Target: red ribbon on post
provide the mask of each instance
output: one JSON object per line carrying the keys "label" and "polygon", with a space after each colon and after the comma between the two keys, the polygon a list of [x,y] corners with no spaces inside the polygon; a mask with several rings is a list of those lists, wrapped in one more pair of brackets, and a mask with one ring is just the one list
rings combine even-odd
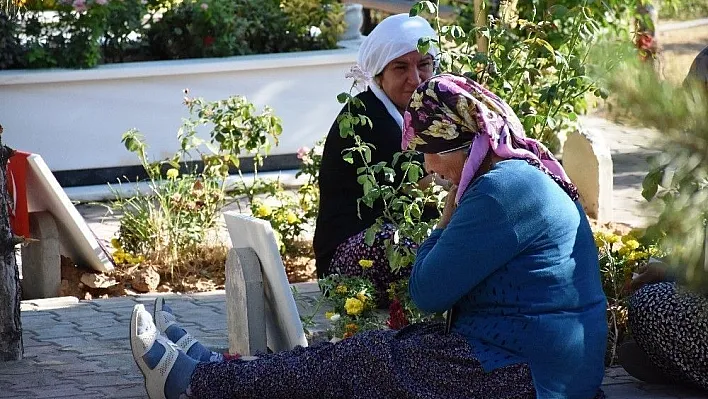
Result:
{"label": "red ribbon on post", "polygon": [[11,201],[9,209],[10,217],[10,222],[12,230],[15,235],[22,236],[26,238],[30,238],[30,232],[27,193],[27,172],[28,164],[27,159],[31,154],[26,152],[16,151],[8,162],[6,175],[7,187]]}

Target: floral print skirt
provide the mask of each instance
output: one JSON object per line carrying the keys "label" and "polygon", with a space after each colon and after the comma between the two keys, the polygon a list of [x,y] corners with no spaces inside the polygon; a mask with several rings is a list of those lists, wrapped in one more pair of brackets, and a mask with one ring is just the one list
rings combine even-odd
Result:
{"label": "floral print skirt", "polygon": [[[412,266],[400,269],[396,273],[392,272],[385,251],[384,240],[391,238],[393,234],[393,229],[391,225],[384,225],[381,231],[375,235],[374,243],[370,246],[365,243],[365,230],[351,237],[337,247],[331,263],[330,270],[334,273],[346,276],[365,277],[374,285],[377,303],[380,308],[388,306],[389,300],[387,292],[390,283],[410,276]],[[413,250],[417,250],[417,245],[411,241],[404,241],[403,245]],[[364,266],[359,261],[365,261]]]}
{"label": "floral print skirt", "polygon": [[674,283],[664,282],[646,285],[629,298],[629,326],[638,346],[648,355],[651,360],[664,374],[675,382],[692,385],[708,390],[708,298],[682,289]]}
{"label": "floral print skirt", "polygon": [[269,399],[328,398],[366,399],[377,398],[429,398],[452,399],[461,398],[498,399],[534,399],[535,393],[529,368],[524,364],[511,365],[488,372],[484,371],[479,362],[472,354],[472,348],[464,337],[456,333],[445,334],[443,323],[418,323],[399,330],[379,330],[363,332],[335,344],[327,342],[305,348],[299,347],[291,351],[267,354],[253,361],[232,360],[219,363],[200,363],[192,377],[189,394],[197,398],[265,398]]}

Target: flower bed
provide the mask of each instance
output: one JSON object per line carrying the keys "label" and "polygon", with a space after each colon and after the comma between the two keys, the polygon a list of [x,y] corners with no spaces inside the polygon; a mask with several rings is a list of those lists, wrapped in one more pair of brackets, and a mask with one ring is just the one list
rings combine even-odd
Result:
{"label": "flower bed", "polygon": [[212,57],[328,49],[336,49],[338,35],[344,31],[342,5],[334,0],[191,0],[180,1],[160,0],[71,0],[41,1],[27,0],[17,15],[0,19],[0,32],[4,44],[0,49],[0,69],[47,68],[53,67],[74,68],[89,68],[100,64],[140,60],[159,60]]}

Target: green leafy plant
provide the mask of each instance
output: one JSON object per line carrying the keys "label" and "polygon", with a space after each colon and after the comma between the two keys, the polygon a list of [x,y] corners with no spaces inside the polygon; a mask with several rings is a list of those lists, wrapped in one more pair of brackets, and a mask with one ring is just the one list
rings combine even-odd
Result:
{"label": "green leafy plant", "polygon": [[294,255],[297,251],[297,247],[296,243],[303,230],[305,213],[301,207],[300,202],[297,197],[280,189],[271,197],[267,203],[260,199],[256,199],[251,202],[251,211],[253,215],[270,223],[275,233],[281,255]]}
{"label": "green leafy plant", "polygon": [[402,280],[391,283],[387,292],[391,300],[391,304],[389,308],[389,318],[386,323],[389,328],[395,329],[399,329],[409,324],[431,321],[435,320],[440,321],[444,320],[442,313],[426,313],[417,308],[410,296],[408,283],[408,279],[402,279]]}
{"label": "green leafy plant", "polygon": [[625,233],[603,229],[599,229],[594,232],[595,243],[598,249],[600,270],[603,289],[608,302],[607,314],[609,331],[606,358],[606,364],[610,365],[616,362],[617,347],[628,338],[627,319],[627,303],[630,293],[629,285],[634,274],[641,265],[645,264],[650,257],[657,257],[663,255],[656,244],[648,238],[643,230],[636,229]]}
{"label": "green leafy plant", "polygon": [[[539,140],[556,153],[560,148],[560,137],[570,130],[576,127],[577,115],[588,111],[587,94],[592,93],[599,97],[605,97],[605,93],[598,89],[587,73],[585,63],[590,47],[603,31],[601,23],[607,20],[609,13],[588,6],[589,2],[552,2],[535,1],[528,3],[518,3],[516,11],[504,7],[496,16],[490,15],[481,27],[474,24],[474,11],[472,5],[464,6],[458,24],[441,26],[437,23],[438,37],[420,44],[424,46],[437,45],[442,49],[441,60],[443,69],[468,75],[505,99],[519,117],[528,136]],[[437,3],[421,2],[427,6],[411,10],[412,14],[425,10],[437,16]],[[487,43],[486,49],[479,49],[477,37],[483,37]],[[601,6],[606,10],[610,10],[604,2]],[[506,13],[515,13],[512,18]]]}
{"label": "green leafy plant", "polygon": [[319,49],[336,48],[338,36],[344,31],[343,11],[343,4],[336,0],[282,0],[280,6],[288,21],[288,30],[294,35],[293,42],[289,45],[296,49]]}
{"label": "green leafy plant", "polygon": [[310,224],[314,224],[319,208],[319,171],[321,166],[324,142],[324,138],[317,142],[313,148],[303,147],[298,150],[298,157],[302,163],[300,169],[296,174],[296,178],[303,176],[307,176],[307,181],[298,189],[298,193],[300,200],[300,208],[304,211],[302,217],[303,222]]}
{"label": "green leafy plant", "polygon": [[57,67],[76,68],[87,68],[96,66],[101,60],[101,49],[99,40],[105,32],[109,11],[106,0],[75,0],[71,2],[56,2],[54,8],[57,14],[53,18],[37,12],[27,12],[22,15],[25,31],[23,32],[27,37],[27,66],[31,68]]}
{"label": "green leafy plant", "polygon": [[[258,115],[254,106],[242,97],[233,97],[223,100],[209,102],[199,98],[184,97],[191,116],[183,122],[178,134],[180,148],[170,159],[150,162],[148,158],[148,148],[141,134],[136,130],[130,130],[123,135],[122,141],[127,149],[136,154],[147,174],[152,194],[148,196],[137,195],[129,198],[121,198],[114,205],[122,214],[118,240],[119,247],[134,256],[143,256],[146,260],[158,265],[169,265],[169,274],[173,276],[175,267],[192,261],[207,241],[209,231],[214,227],[220,211],[224,204],[228,188],[226,180],[232,167],[238,169],[240,165],[240,157],[245,154],[253,156],[257,166],[282,131],[279,119],[267,108]],[[203,138],[197,133],[208,129],[207,138]],[[200,163],[190,162],[196,155]]]}
{"label": "green leafy plant", "polygon": [[391,164],[384,161],[372,164],[372,151],[376,149],[355,133],[354,127],[358,125],[372,127],[372,121],[360,112],[364,109],[363,103],[356,97],[351,95],[352,88],[349,93],[341,93],[337,99],[346,106],[347,110],[338,116],[339,132],[343,138],[351,137],[353,145],[343,151],[343,158],[346,162],[357,165],[357,181],[362,185],[364,194],[357,202],[359,211],[363,205],[372,208],[378,203],[383,205],[383,215],[365,232],[365,243],[372,246],[377,234],[387,225],[393,228],[392,236],[383,240],[388,262],[394,272],[411,265],[415,258],[415,246],[421,243],[431,232],[436,222],[434,218],[425,218],[426,207],[440,208],[445,195],[440,186],[432,185],[422,190],[417,183],[425,175],[421,163],[415,159],[415,152],[407,151],[395,153]]}
{"label": "green leafy plant", "polygon": [[706,119],[708,112],[708,94],[702,84],[687,83],[686,87],[676,87],[665,81],[660,81],[652,69],[639,64],[632,50],[609,47],[599,55],[600,59],[614,58],[613,68],[601,75],[605,86],[613,92],[616,104],[612,111],[616,117],[630,116],[633,122],[660,130],[656,144],[663,152],[653,159],[653,165],[643,182],[643,195],[659,216],[647,227],[647,235],[658,241],[662,249],[672,255],[667,259],[678,279],[693,289],[708,290],[708,269],[705,265],[705,223],[708,210],[708,163],[705,158],[708,153],[708,126]]}
{"label": "green leafy plant", "polygon": [[[210,57],[219,57],[246,54],[250,53],[246,33],[248,21],[237,15],[235,2],[204,0],[188,0],[182,2],[166,11],[161,18],[150,25],[146,32],[151,50],[161,59],[172,59]],[[244,1],[245,5],[255,5]]]}
{"label": "green leafy plant", "polygon": [[678,20],[688,20],[708,17],[708,3],[702,0],[665,0],[657,3],[660,3],[659,15],[661,19]]}
{"label": "green leafy plant", "polygon": [[18,26],[15,19],[0,11],[0,70],[16,67],[21,65],[23,57],[23,49],[18,38]]}
{"label": "green leafy plant", "polygon": [[336,48],[337,37],[343,30],[342,4],[334,0],[65,0],[42,2],[32,1],[28,8],[21,13],[20,34],[26,38],[24,58],[12,67],[44,68],[48,67],[89,68],[103,63],[139,60],[197,58]]}

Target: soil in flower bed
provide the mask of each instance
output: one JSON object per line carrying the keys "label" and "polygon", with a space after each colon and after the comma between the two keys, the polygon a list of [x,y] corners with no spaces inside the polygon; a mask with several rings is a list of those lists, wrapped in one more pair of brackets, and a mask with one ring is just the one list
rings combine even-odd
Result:
{"label": "soil in flower bed", "polygon": [[[172,279],[156,271],[165,268],[152,265],[119,265],[111,274],[102,274],[90,269],[78,266],[69,258],[62,256],[61,269],[61,283],[60,296],[73,296],[83,300],[89,300],[95,298],[104,298],[153,292],[173,292],[186,293],[211,291],[224,289],[225,281],[224,266],[225,254],[217,254],[206,262],[198,265],[186,265],[185,270],[175,271],[176,276]],[[316,281],[315,262],[310,242],[303,242],[298,247],[294,254],[283,259],[286,274],[290,283]],[[105,288],[92,288],[81,281],[84,274],[97,274],[101,280],[115,280],[115,284]]]}

